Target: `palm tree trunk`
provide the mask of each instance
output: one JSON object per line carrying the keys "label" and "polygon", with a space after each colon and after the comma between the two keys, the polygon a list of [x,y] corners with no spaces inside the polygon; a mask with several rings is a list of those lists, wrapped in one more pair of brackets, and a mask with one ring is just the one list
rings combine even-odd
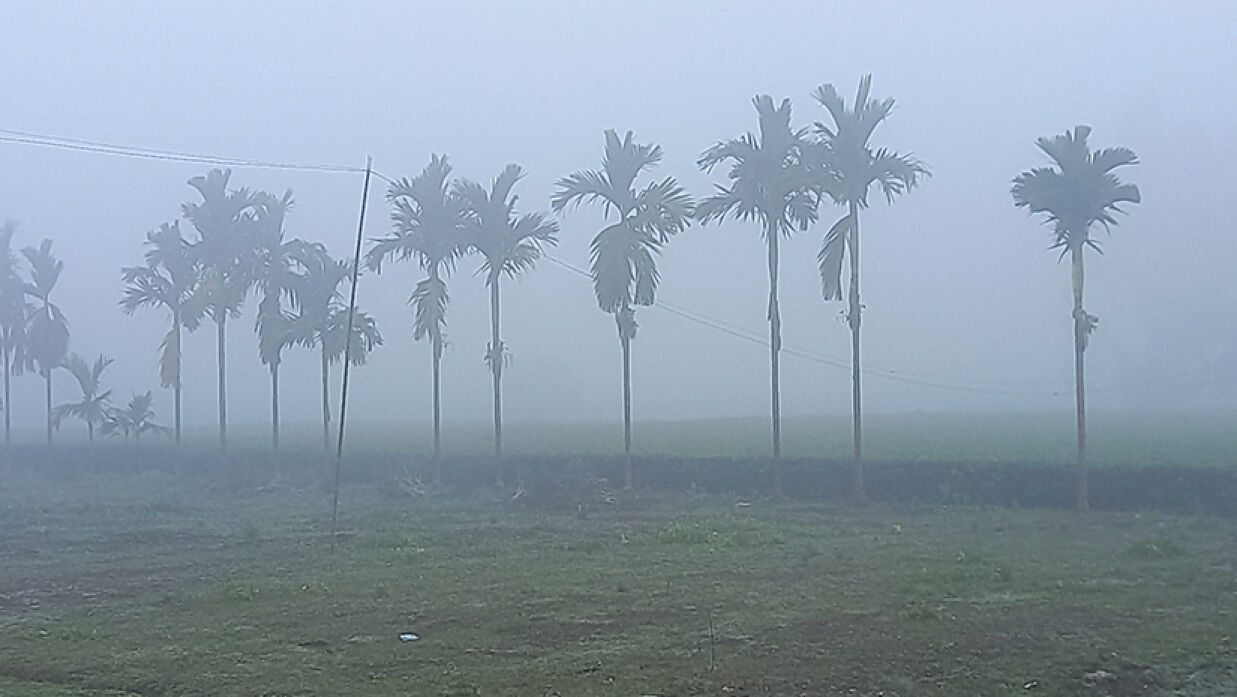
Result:
{"label": "palm tree trunk", "polygon": [[92,421],[87,421],[88,429],[88,442],[93,445],[94,439],[94,425]]}
{"label": "palm tree trunk", "polygon": [[220,449],[225,451],[227,447],[226,431],[227,427],[226,376],[226,349],[225,345],[226,333],[226,310],[221,310],[216,318],[217,330],[218,404],[219,433]]}
{"label": "palm tree trunk", "polygon": [[174,405],[175,439],[176,446],[180,448],[182,433],[182,396],[181,373],[181,324],[179,310],[174,312],[173,323],[173,340],[177,360],[173,386],[174,392]]}
{"label": "palm tree trunk", "polygon": [[43,369],[46,386],[46,437],[48,446],[52,444],[52,434],[53,430],[52,419],[52,377],[50,369]]}
{"label": "palm tree trunk", "polygon": [[329,364],[325,346],[323,346],[321,354],[321,388],[322,404],[323,426],[324,450],[329,454],[331,450],[330,443],[330,417],[329,394]]}
{"label": "palm tree trunk", "polygon": [[499,277],[495,274],[490,278],[491,322],[491,334],[490,361],[493,380],[493,406],[494,448],[496,463],[496,484],[499,488],[504,486],[502,459],[502,435],[501,378],[504,353],[500,338],[500,304]]}
{"label": "palm tree trunk", "polygon": [[631,444],[632,436],[631,408],[632,404],[631,387],[630,348],[631,338],[623,335],[620,327],[623,364],[623,392],[624,426],[625,481],[625,489],[633,489],[632,454]]}
{"label": "palm tree trunk", "polygon": [[1079,511],[1089,511],[1089,501],[1088,478],[1086,464],[1086,405],[1084,371],[1084,355],[1089,327],[1089,320],[1083,308],[1084,269],[1082,250],[1080,246],[1072,249],[1072,270],[1074,334],[1074,352],[1077,440],[1077,503]]}
{"label": "palm tree trunk", "polygon": [[11,365],[11,352],[9,346],[4,346],[4,401],[5,423],[5,446],[11,445],[11,412],[12,414],[11,399],[10,382],[12,366]]}
{"label": "palm tree trunk", "polygon": [[854,463],[854,496],[857,503],[866,502],[866,494],[862,448],[861,364],[860,353],[861,304],[860,299],[860,230],[857,204],[852,201],[850,205],[851,226],[849,296],[849,323],[852,335],[852,408]]}
{"label": "palm tree trunk", "polygon": [[[270,366],[271,382],[271,405],[272,427],[272,453],[277,455],[279,450],[280,431],[279,400],[279,364],[273,361]],[[276,476],[278,476],[278,463],[276,460]]]}
{"label": "palm tree trunk", "polygon": [[440,399],[440,367],[442,348],[442,338],[435,332],[432,349],[432,373],[433,449],[435,464],[435,476],[437,481],[441,482],[443,477],[441,453],[441,422]]}
{"label": "palm tree trunk", "polygon": [[778,299],[779,251],[779,239],[780,227],[776,221],[770,221],[767,230],[769,289],[768,319],[770,324],[771,397],[772,441],[774,462],[773,467],[773,488],[775,493],[781,494],[781,465],[779,461],[781,452],[780,394],[779,363],[781,343],[781,323]]}

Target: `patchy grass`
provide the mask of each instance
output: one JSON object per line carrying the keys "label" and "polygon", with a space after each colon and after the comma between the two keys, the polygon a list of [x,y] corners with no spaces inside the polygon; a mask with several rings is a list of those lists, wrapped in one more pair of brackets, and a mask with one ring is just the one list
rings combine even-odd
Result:
{"label": "patchy grass", "polygon": [[[329,498],[319,490],[230,491],[203,481],[145,472],[57,482],[35,475],[8,475],[0,492],[0,694],[17,696],[438,695],[1044,695],[1232,694],[1236,691],[1237,521],[1141,514],[1077,514],[978,507],[837,506],[652,493],[620,496],[580,517],[574,506],[534,505],[497,493],[452,499],[434,492],[416,499],[358,486],[344,491],[340,536],[328,537]],[[418,641],[400,642],[403,631],[419,634]]]}

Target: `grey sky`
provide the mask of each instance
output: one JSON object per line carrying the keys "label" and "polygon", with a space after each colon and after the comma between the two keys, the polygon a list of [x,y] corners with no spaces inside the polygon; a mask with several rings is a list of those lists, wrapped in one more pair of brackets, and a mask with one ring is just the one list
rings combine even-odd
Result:
{"label": "grey sky", "polygon": [[[698,196],[723,174],[704,175],[693,164],[704,147],[754,128],[753,94],[792,98],[798,125],[823,117],[809,93],[829,81],[850,96],[861,74],[874,73],[874,95],[896,97],[898,108],[873,141],[920,157],[934,170],[931,180],[891,208],[875,202],[864,227],[865,362],[915,379],[1011,394],[927,387],[870,376],[864,380],[869,411],[1072,408],[1068,267],[1046,251],[1050,232],[1010,204],[1009,179],[1044,160],[1033,140],[1084,123],[1093,127],[1093,146],[1130,146],[1143,163],[1120,174],[1141,187],[1144,199],[1088,261],[1087,308],[1102,319],[1087,358],[1095,407],[1152,409],[1237,405],[1237,284],[1233,280],[1237,246],[1223,174],[1237,157],[1233,132],[1236,8],[1227,2],[1168,3],[722,2],[0,3],[0,128],[131,145],[265,160],[363,165],[367,153],[387,176],[414,176],[434,152],[448,153],[460,176],[488,182],[509,161],[530,172],[518,189],[523,210],[547,209],[555,178],[600,163],[603,129],[629,130],[667,150],[659,176],[673,174]],[[203,165],[136,160],[0,143],[0,216],[18,219],[21,247],[50,236],[67,267],[57,297],[72,324],[74,351],[117,357],[107,383],[121,394],[157,387],[156,352],[167,321],[155,311],[128,318],[118,309],[120,266],[141,260],[143,232],[176,217]],[[508,419],[618,419],[620,362],[613,320],[596,309],[588,282],[544,261],[531,275],[504,288],[504,333],[514,357],[505,379]],[[653,309],[640,311],[634,363],[637,419],[767,414],[767,349]],[[665,250],[660,299],[766,336],[763,245],[753,225],[690,228]],[[388,343],[356,377],[356,417],[369,419],[428,420],[429,347],[411,341],[406,301],[418,271],[406,264],[363,279],[360,304],[377,315]],[[486,296],[469,258],[451,281],[450,349],[444,364],[444,419],[485,419],[488,403]],[[237,169],[233,183],[297,195],[288,234],[325,241],[337,256],[349,249],[362,179],[357,175]],[[815,268],[822,227],[795,236],[783,250],[784,345],[846,363],[850,351],[838,304],[821,301]],[[786,414],[845,413],[849,407],[848,371],[786,355],[783,394]],[[236,423],[266,419],[267,378],[256,356],[249,312],[230,337],[232,413]],[[186,340],[186,420],[209,425],[214,415],[213,335],[201,331]],[[315,419],[315,362],[293,350],[283,371],[286,420]],[[586,210],[562,216],[560,258],[582,267],[600,216]],[[32,377],[16,380],[15,422],[31,427],[41,420],[41,388]],[[388,229],[380,185],[371,198],[369,237]],[[171,395],[159,390],[156,403],[169,420]],[[66,400],[76,390],[62,374],[56,388]]]}

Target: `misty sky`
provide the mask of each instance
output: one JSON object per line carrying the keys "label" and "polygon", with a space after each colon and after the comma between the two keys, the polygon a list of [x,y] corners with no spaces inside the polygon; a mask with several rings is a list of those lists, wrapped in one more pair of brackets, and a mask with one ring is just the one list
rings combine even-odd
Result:
{"label": "misty sky", "polygon": [[[0,128],[127,145],[273,161],[363,165],[368,153],[388,177],[414,176],[433,153],[447,153],[460,176],[487,182],[511,161],[530,172],[518,188],[521,210],[547,209],[556,178],[601,163],[603,129],[614,128],[662,145],[667,155],[656,176],[674,175],[695,195],[705,194],[724,173],[701,174],[694,160],[710,144],[756,128],[753,94],[792,98],[798,126],[825,117],[809,94],[830,81],[849,97],[862,73],[874,73],[873,96],[897,98],[898,107],[873,141],[924,159],[934,176],[891,208],[876,196],[863,224],[864,357],[867,366],[956,390],[867,376],[865,402],[869,412],[1073,408],[1069,268],[1048,251],[1050,230],[1011,205],[1008,183],[1020,171],[1046,163],[1033,141],[1082,123],[1093,126],[1092,146],[1130,146],[1143,163],[1119,174],[1140,186],[1144,199],[1088,260],[1087,309],[1101,320],[1087,355],[1091,406],[1150,410],[1237,406],[1237,246],[1227,172],[1237,157],[1234,129],[1237,6],[1231,3],[751,2],[388,2],[0,2]],[[126,318],[119,308],[121,266],[140,263],[144,232],[174,218],[195,193],[184,182],[210,167],[0,143],[0,217],[19,220],[18,248],[50,236],[66,268],[55,298],[71,321],[73,351],[117,357],[105,381],[120,397],[159,386],[155,359],[168,319],[156,310]],[[507,418],[515,421],[620,418],[620,365],[613,318],[598,311],[588,282],[544,261],[531,275],[504,287],[504,335],[514,359],[505,376]],[[768,349],[649,307],[640,311],[633,367],[637,420],[768,414]],[[764,246],[754,225],[730,222],[686,231],[663,254],[660,300],[767,337]],[[408,296],[420,272],[407,263],[364,278],[359,303],[377,317],[388,343],[355,377],[355,418],[424,421],[429,418],[429,347],[411,340]],[[486,420],[490,379],[483,362],[489,306],[472,257],[452,277],[448,352],[444,362],[444,420]],[[822,302],[814,258],[827,224],[794,236],[782,249],[784,345],[846,366],[850,346],[839,303]],[[337,256],[351,248],[361,185],[360,175],[236,169],[232,183],[297,196],[287,234],[325,242]],[[783,358],[784,414],[848,413],[849,370],[788,355]],[[257,357],[251,308],[229,336],[232,421],[259,423],[267,418],[268,378]],[[214,337],[209,328],[186,338],[186,421],[207,426],[214,420]],[[293,349],[282,369],[285,421],[316,419],[316,361],[311,353]],[[585,209],[562,216],[560,259],[583,267],[601,214]],[[42,382],[29,376],[15,380],[14,423],[31,428],[42,420]],[[369,238],[389,229],[383,184],[370,197]],[[57,374],[58,402],[78,396],[68,373]],[[156,389],[162,422],[171,421],[171,392]]]}

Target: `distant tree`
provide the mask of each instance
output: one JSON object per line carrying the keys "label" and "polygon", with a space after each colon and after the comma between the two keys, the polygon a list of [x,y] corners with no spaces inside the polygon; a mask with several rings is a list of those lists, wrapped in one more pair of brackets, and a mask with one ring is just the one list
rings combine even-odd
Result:
{"label": "distant tree", "polygon": [[462,204],[450,189],[450,167],[445,156],[434,155],[421,174],[410,180],[405,178],[391,184],[386,197],[392,208],[393,230],[386,236],[375,240],[366,257],[369,268],[380,274],[384,260],[405,261],[415,259],[427,277],[417,283],[410,299],[413,310],[413,339],[430,341],[432,358],[433,449],[438,480],[442,478],[441,445],[440,368],[445,340],[446,312],[449,301],[446,278],[454,269],[455,262],[464,251],[462,234],[463,216]]}
{"label": "distant tree", "polygon": [[484,358],[493,376],[493,403],[494,447],[496,462],[496,484],[503,487],[502,456],[502,422],[501,377],[508,350],[500,337],[500,281],[503,276],[511,278],[532,269],[544,246],[557,244],[558,225],[540,212],[517,215],[515,208],[518,198],[511,190],[524,174],[519,165],[510,164],[494,179],[488,191],[481,184],[466,180],[458,181],[454,190],[463,203],[465,212],[464,235],[469,247],[483,257],[482,268],[490,291],[491,339]]}
{"label": "distant tree", "polygon": [[254,281],[255,259],[255,233],[257,209],[261,202],[259,197],[245,188],[228,189],[231,171],[216,169],[203,176],[194,177],[187,182],[200,194],[202,201],[186,203],[182,207],[183,216],[192,224],[198,236],[190,245],[190,254],[200,273],[187,306],[191,314],[206,312],[216,325],[218,380],[219,439],[221,450],[227,447],[226,350],[226,321],[230,318],[237,318]]}
{"label": "distant tree", "polygon": [[44,239],[38,248],[28,247],[21,250],[30,265],[30,281],[26,287],[27,294],[36,299],[37,304],[29,318],[26,330],[26,353],[45,380],[46,388],[47,442],[51,445],[53,428],[52,403],[52,371],[64,361],[68,352],[69,336],[68,323],[59,307],[51,301],[50,296],[63,270],[63,263],[51,253],[52,240]]}
{"label": "distant tree", "polygon": [[112,408],[102,423],[101,434],[112,436],[122,435],[127,441],[131,438],[138,444],[143,433],[151,432],[160,435],[170,434],[172,429],[154,423],[153,399],[151,391],[139,394],[134,394],[126,408]]}
{"label": "distant tree", "polygon": [[552,201],[553,210],[560,213],[571,203],[577,207],[584,202],[600,204],[607,219],[613,214],[616,220],[595,235],[590,247],[591,270],[596,298],[601,311],[614,314],[622,352],[625,473],[625,487],[632,488],[630,345],[636,334],[635,307],[654,305],[659,275],[655,257],[673,235],[681,231],[689,224],[693,210],[692,200],[672,176],[649,183],[638,191],[634,187],[636,176],[660,163],[662,156],[661,146],[635,143],[629,130],[621,140],[615,130],[606,130],[602,169],[579,171],[559,180]]}
{"label": "distant tree", "polygon": [[1099,319],[1083,310],[1084,270],[1083,251],[1087,246],[1099,252],[1099,243],[1090,236],[1090,230],[1098,224],[1109,230],[1118,223],[1113,214],[1122,212],[1120,204],[1142,202],[1137,185],[1123,183],[1113,172],[1116,168],[1139,163],[1133,150],[1121,147],[1092,151],[1087,142],[1091,128],[1080,125],[1063,134],[1037,139],[1037,145],[1052,160],[1055,167],[1039,167],[1023,172],[1013,180],[1011,193],[1015,207],[1025,208],[1032,214],[1044,214],[1043,221],[1053,227],[1054,242],[1051,248],[1061,250],[1060,258],[1070,256],[1072,268],[1076,418],[1077,427],[1078,509],[1089,510],[1089,496],[1086,465],[1086,422],[1084,364],[1084,351]]}
{"label": "distant tree", "polygon": [[146,234],[145,265],[122,268],[122,276],[125,286],[120,304],[125,313],[131,315],[138,309],[144,307],[163,307],[171,313],[171,327],[161,342],[159,363],[161,386],[173,388],[174,398],[174,428],[176,445],[180,446],[182,430],[182,328],[196,328],[204,318],[204,308],[199,304],[197,314],[187,314],[188,303],[193,294],[197,278],[197,272],[188,242],[182,237],[178,220]]}
{"label": "distant tree", "polygon": [[[350,279],[353,267],[351,263],[333,259],[324,248],[315,253],[304,258],[305,265],[304,274],[298,285],[296,310],[290,317],[289,338],[299,346],[319,349],[324,450],[331,452],[329,385],[330,366],[342,361],[347,347],[348,308],[338,287],[346,279]],[[358,308],[353,319],[351,365],[363,365],[372,351],[383,344],[383,338],[374,319]]]}
{"label": "distant tree", "polygon": [[313,255],[326,253],[324,248],[299,239],[285,240],[284,221],[294,202],[290,189],[281,197],[261,193],[254,195],[258,203],[254,222],[256,259],[252,279],[258,290],[259,299],[256,323],[260,360],[269,368],[271,379],[272,452],[277,453],[279,449],[279,371],[283,350],[296,342],[290,312],[299,300],[299,292],[305,281],[305,271]]}
{"label": "distant tree", "polygon": [[0,348],[3,354],[5,430],[5,445],[11,444],[11,376],[22,372],[28,365],[26,350],[26,329],[33,307],[27,300],[26,283],[22,280],[18,260],[12,250],[12,240],[17,228],[16,221],[6,220],[0,227]]}
{"label": "distant tree", "polygon": [[108,415],[108,403],[112,390],[100,391],[100,380],[103,372],[114,360],[101,354],[92,366],[78,353],[71,353],[66,361],[60,366],[68,371],[78,383],[82,396],[78,402],[59,404],[53,410],[53,423],[57,430],[65,417],[79,418],[87,424],[89,442],[93,443],[96,424],[102,423]]}
{"label": "distant tree", "polygon": [[[717,185],[715,192],[697,204],[695,215],[703,223],[721,220],[729,216],[742,221],[758,222],[766,245],[769,285],[768,319],[770,326],[771,406],[773,458],[781,458],[779,357],[781,346],[781,320],[778,298],[779,240],[796,229],[804,230],[817,219],[819,188],[814,146],[806,136],[806,130],[791,128],[791,101],[785,98],[778,107],[768,95],[759,95],[752,101],[758,113],[759,134],[748,133],[734,139],[717,143],[700,156],[698,163],[703,170],[710,171],[719,164],[729,163],[729,186]],[[780,490],[780,465],[775,468],[775,488]]]}
{"label": "distant tree", "polygon": [[849,303],[847,318],[852,337],[852,402],[854,470],[854,495],[859,502],[866,499],[862,453],[862,426],[860,348],[860,331],[862,307],[860,300],[860,210],[868,207],[868,193],[873,185],[878,185],[890,205],[898,195],[915,188],[921,179],[929,175],[928,170],[914,158],[881,148],[873,150],[870,140],[873,132],[890,114],[895,103],[892,98],[880,100],[870,98],[871,74],[861,77],[853,105],[849,107],[832,84],[821,85],[813,95],[829,113],[832,123],[816,122],[815,131],[823,148],[828,167],[823,187],[835,203],[846,208],[848,212],[831,227],[825,236],[817,258],[825,300],[842,300],[842,258],[849,257]]}

